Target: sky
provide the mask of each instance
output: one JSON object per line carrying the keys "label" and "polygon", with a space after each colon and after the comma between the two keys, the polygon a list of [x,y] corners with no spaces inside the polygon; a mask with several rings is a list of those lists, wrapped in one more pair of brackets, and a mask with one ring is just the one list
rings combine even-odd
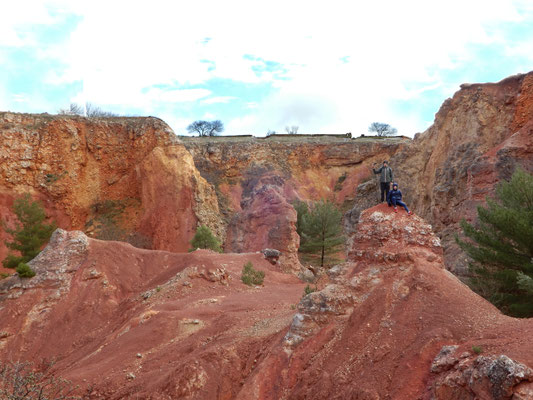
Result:
{"label": "sky", "polygon": [[6,111],[54,114],[71,103],[90,103],[104,110],[127,116],[156,116],[167,122],[178,135],[187,135],[187,125],[196,120],[221,120],[225,126],[224,134],[264,136],[269,130],[284,134],[286,126],[299,126],[298,133],[340,134],[350,132],[355,136],[367,133],[371,122],[387,123],[398,129],[398,134],[412,136],[427,129],[443,101],[454,94],[462,83],[496,82],[508,76],[533,70],[533,2],[526,0],[493,0],[316,1],[312,0],[226,1],[49,0],[34,1],[19,0],[4,3],[0,15],[0,111]]}

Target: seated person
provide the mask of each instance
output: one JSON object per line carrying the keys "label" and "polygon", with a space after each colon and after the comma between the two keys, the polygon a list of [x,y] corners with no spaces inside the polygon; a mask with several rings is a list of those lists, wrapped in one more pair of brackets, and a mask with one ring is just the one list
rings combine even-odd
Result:
{"label": "seated person", "polygon": [[394,207],[394,211],[397,212],[397,205],[403,206],[409,215],[413,214],[409,210],[405,203],[402,200],[402,194],[400,190],[398,188],[398,184],[393,182],[393,186],[391,191],[389,191],[387,199],[390,205],[391,203]]}

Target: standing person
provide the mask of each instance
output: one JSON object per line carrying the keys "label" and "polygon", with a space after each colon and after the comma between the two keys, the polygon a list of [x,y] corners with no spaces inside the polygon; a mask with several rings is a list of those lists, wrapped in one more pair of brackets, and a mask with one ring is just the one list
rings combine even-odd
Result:
{"label": "standing person", "polygon": [[[382,165],[379,169],[375,170],[376,163],[373,164],[373,170],[374,174],[381,174],[380,177],[381,202],[388,200],[388,194],[391,187],[391,183],[393,182],[393,173],[392,169],[388,166],[388,161],[384,160]],[[391,205],[389,201],[389,206]]]}
{"label": "standing person", "polygon": [[389,192],[388,197],[388,202],[394,206],[394,211],[397,212],[397,205],[403,206],[406,211],[411,216],[411,212],[406,205],[402,200],[402,194],[400,190],[398,189],[398,185],[397,183],[393,183],[392,190]]}

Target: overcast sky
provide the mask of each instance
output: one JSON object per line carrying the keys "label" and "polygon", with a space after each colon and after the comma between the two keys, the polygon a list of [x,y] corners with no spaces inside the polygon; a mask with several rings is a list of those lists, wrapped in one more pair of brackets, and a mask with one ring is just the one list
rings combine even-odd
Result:
{"label": "overcast sky", "polygon": [[18,0],[4,3],[0,15],[0,110],[55,113],[73,102],[90,102],[104,109],[125,115],[150,115],[162,118],[179,134],[185,134],[188,123],[200,119],[224,121],[227,134],[252,134],[262,137],[269,129],[283,133],[285,126],[299,126],[299,133],[366,133],[371,121],[386,122],[397,128],[400,134],[411,136],[428,128],[443,101],[457,91],[461,83],[495,81],[533,69],[533,2],[505,0],[389,1],[298,1],[292,0],[248,1],[157,1],[32,1]]}

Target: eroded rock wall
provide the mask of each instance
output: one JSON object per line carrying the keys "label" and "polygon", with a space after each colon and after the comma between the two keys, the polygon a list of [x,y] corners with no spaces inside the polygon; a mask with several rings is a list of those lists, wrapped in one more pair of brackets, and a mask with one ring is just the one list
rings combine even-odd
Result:
{"label": "eroded rock wall", "polygon": [[473,220],[477,217],[476,206],[484,203],[486,196],[492,196],[497,183],[511,176],[517,165],[533,173],[533,73],[511,76],[498,83],[476,84],[466,84],[450,99],[446,100],[436,115],[434,124],[425,132],[417,135],[411,144],[395,155],[392,162],[407,202],[418,213],[431,222],[443,241],[447,267],[458,274],[466,273],[466,259],[454,242],[454,235],[460,231],[459,223],[461,219]]}
{"label": "eroded rock wall", "polygon": [[[373,162],[379,162],[390,157],[408,144],[411,140],[403,138],[382,138],[384,139],[292,136],[274,136],[267,138],[183,138],[184,145],[189,150],[200,173],[216,188],[221,212],[228,226],[225,249],[232,252],[255,251],[265,248],[274,248],[284,252],[281,261],[283,268],[297,270],[299,266],[297,255],[299,240],[296,230],[296,214],[292,204],[293,200],[313,201],[324,199],[331,200],[344,210],[351,208],[359,184],[364,181],[376,181],[370,170]],[[372,205],[377,203],[377,191],[365,193]]]}
{"label": "eroded rock wall", "polygon": [[[42,201],[49,215],[58,221],[59,226],[68,229],[81,229],[95,234],[95,225],[102,211],[111,208],[120,212],[119,228],[131,232],[138,232],[150,238],[155,248],[178,251],[185,251],[197,223],[206,224],[219,234],[223,234],[215,194],[212,187],[198,173],[190,156],[168,126],[158,118],[113,118],[91,119],[80,117],[0,113],[0,205],[3,220],[14,223],[11,207],[15,198],[26,191]],[[4,244],[5,232],[0,230],[0,260],[7,254]],[[159,218],[152,218],[159,211]]]}

